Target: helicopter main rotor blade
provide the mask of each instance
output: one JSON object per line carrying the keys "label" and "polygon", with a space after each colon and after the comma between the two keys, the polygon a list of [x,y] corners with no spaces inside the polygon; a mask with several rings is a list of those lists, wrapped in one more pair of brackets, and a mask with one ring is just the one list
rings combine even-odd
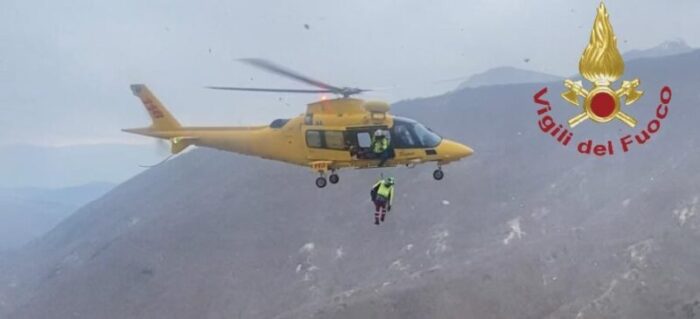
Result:
{"label": "helicopter main rotor blade", "polygon": [[342,93],[343,89],[328,84],[323,82],[312,79],[297,72],[290,70],[266,60],[253,58],[248,58],[239,60],[246,63],[286,77],[290,78],[318,87],[340,94]]}
{"label": "helicopter main rotor blade", "polygon": [[296,93],[335,93],[335,91],[329,90],[293,89],[286,89],[264,88],[257,88],[235,87],[208,86],[205,88],[219,90],[243,91],[266,92],[273,92]]}

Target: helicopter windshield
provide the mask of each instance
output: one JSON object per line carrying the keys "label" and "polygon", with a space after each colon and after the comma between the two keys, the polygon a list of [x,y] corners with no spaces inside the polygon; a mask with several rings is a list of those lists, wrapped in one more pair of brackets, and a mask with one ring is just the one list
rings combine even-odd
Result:
{"label": "helicopter windshield", "polygon": [[410,120],[394,118],[394,125],[391,130],[391,141],[395,148],[420,148],[435,147],[441,142],[442,138],[437,134],[433,132],[421,124]]}

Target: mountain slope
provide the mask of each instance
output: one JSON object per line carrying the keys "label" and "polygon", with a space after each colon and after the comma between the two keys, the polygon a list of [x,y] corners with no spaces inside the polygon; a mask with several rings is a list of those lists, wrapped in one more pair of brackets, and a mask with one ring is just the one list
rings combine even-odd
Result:
{"label": "mountain slope", "polygon": [[25,188],[19,189],[0,189],[0,252],[16,249],[47,232],[62,220],[85,204],[101,196],[111,189],[114,185],[107,183],[92,183],[80,186],[58,189]]}
{"label": "mountain slope", "polygon": [[676,39],[678,40],[667,41],[660,44],[654,47],[648,49],[642,50],[632,50],[627,52],[623,55],[626,60],[630,60],[642,58],[653,58],[676,55],[688,53],[694,50],[692,47],[688,46],[686,42],[681,39]]}
{"label": "mountain slope", "polygon": [[544,73],[529,70],[525,70],[512,67],[500,67],[496,68],[490,69],[482,73],[475,74],[465,81],[459,84],[457,90],[468,88],[475,88],[483,86],[512,84],[533,83],[538,83],[555,82],[563,80],[561,77]]}
{"label": "mountain slope", "polygon": [[56,147],[51,147],[28,145],[10,145],[0,146],[0,177],[0,188],[25,188],[29,187],[46,188],[62,188],[82,185],[96,181],[103,181],[113,183],[120,183],[144,170],[138,165],[147,165],[160,162],[169,152],[159,151],[157,146],[152,144],[144,145],[114,144],[96,144],[94,145],[76,145]]}
{"label": "mountain slope", "polygon": [[[700,189],[697,165],[700,159],[698,129],[700,75],[687,66],[700,64],[700,52],[628,63],[625,78],[640,77],[647,96],[626,110],[641,121],[652,119],[660,87],[670,84],[674,90],[669,116],[648,144],[611,158],[588,158],[561,146],[539,131],[532,97],[544,84],[490,86],[396,104],[393,111],[418,119],[445,135],[474,146],[475,156],[445,168],[446,179],[436,183],[430,176],[431,166],[383,171],[397,175],[397,201],[386,225],[372,226],[368,190],[380,171],[342,171],[341,184],[317,191],[309,171],[277,163],[208,150],[197,150],[141,174],[75,214],[11,262],[0,266],[0,314],[8,318],[361,318],[374,317],[397,318],[663,318],[690,316],[700,310],[697,242],[700,238],[700,221],[696,216]],[[587,122],[576,129],[577,139],[587,136],[600,140],[638,131],[615,123],[602,126]],[[572,115],[572,109],[557,96],[563,88],[550,84],[549,98],[559,119]]]}

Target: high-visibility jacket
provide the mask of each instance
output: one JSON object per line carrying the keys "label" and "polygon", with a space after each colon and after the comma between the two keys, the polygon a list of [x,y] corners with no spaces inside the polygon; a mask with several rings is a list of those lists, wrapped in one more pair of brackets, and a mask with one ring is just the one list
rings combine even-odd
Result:
{"label": "high-visibility jacket", "polygon": [[389,143],[387,138],[375,138],[372,144],[372,151],[375,153],[381,153],[388,149]]}
{"label": "high-visibility jacket", "polygon": [[387,185],[384,180],[379,180],[373,187],[373,189],[377,189],[376,194],[378,196],[380,196],[386,199],[389,203],[389,205],[392,205],[393,203],[394,185]]}

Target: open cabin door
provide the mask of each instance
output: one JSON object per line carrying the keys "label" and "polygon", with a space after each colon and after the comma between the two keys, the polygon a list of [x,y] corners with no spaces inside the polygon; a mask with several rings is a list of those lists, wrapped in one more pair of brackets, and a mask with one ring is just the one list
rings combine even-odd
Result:
{"label": "open cabin door", "polygon": [[[358,127],[348,128],[345,133],[349,148],[349,152],[353,159],[360,160],[367,160],[374,161],[378,160],[377,156],[372,150],[372,141],[375,131],[380,129],[384,131],[388,130],[388,126],[368,126],[366,127]],[[395,154],[390,135],[389,137],[389,148],[390,158],[394,158]]]}

